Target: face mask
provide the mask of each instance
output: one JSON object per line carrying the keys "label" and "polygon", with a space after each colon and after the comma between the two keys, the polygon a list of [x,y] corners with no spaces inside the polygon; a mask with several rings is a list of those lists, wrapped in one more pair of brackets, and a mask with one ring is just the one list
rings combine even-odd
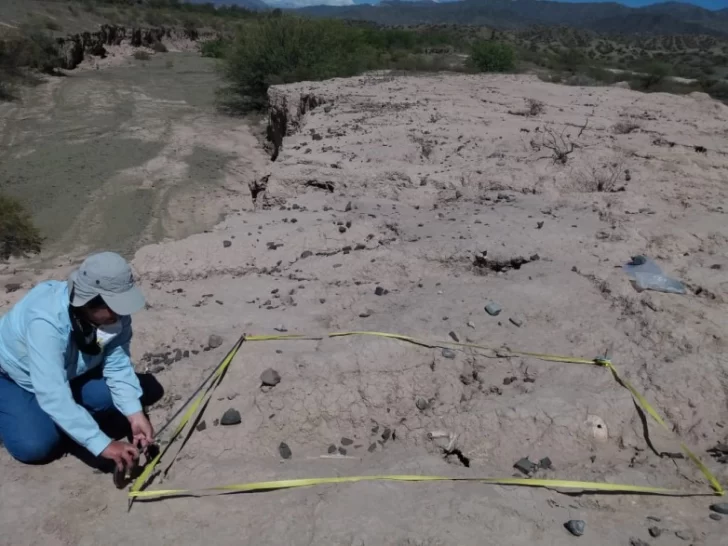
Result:
{"label": "face mask", "polygon": [[123,329],[122,323],[119,319],[118,321],[112,324],[108,325],[99,326],[96,331],[96,336],[98,345],[102,348],[107,345],[117,336],[121,333]]}

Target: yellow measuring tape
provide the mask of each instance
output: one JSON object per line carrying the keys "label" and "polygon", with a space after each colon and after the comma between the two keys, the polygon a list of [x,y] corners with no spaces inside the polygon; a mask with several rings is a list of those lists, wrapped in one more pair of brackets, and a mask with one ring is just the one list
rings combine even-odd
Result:
{"label": "yellow measuring tape", "polygon": [[[177,489],[141,491],[149,479],[159,461],[189,422],[193,423],[174,457],[166,467],[167,472],[192,433],[214,390],[219,384],[243,341],[312,340],[359,335],[375,336],[404,341],[431,348],[449,346],[495,351],[512,355],[532,357],[547,361],[605,366],[612,374],[617,382],[629,390],[638,405],[668,432],[673,432],[646,399],[627,381],[620,376],[611,361],[599,358],[591,359],[489,347],[477,344],[446,341],[428,340],[394,333],[364,331],[330,333],[323,336],[314,336],[293,334],[245,336],[240,339],[219,365],[206,390],[194,400],[160,454],[151,461],[133,485],[129,493],[130,507],[134,499],[151,500],[170,497],[224,494],[368,481],[401,481],[414,482],[437,481],[467,481],[497,485],[537,487],[586,491],[600,491],[671,496],[684,496],[707,495],[707,493],[697,493],[657,487],[578,481],[517,478],[455,478],[451,477],[399,475],[332,477],[305,479],[282,480],[225,485],[198,489]],[[711,486],[715,495],[723,495],[724,491],[717,479],[681,439],[680,444],[682,450],[701,471]]]}

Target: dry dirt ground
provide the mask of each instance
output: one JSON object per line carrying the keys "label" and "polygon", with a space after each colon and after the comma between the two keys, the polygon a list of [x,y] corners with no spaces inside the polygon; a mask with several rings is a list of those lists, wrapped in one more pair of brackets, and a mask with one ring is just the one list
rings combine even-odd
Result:
{"label": "dry dirt ground", "polygon": [[[272,89],[276,119],[287,118],[287,133],[276,161],[260,166],[252,192],[232,198],[236,212],[210,232],[141,248],[133,260],[150,306],[135,319],[134,355],[140,369],[154,369],[168,394],[151,415],[158,426],[173,413],[241,333],[319,333],[371,329],[447,340],[450,334],[485,345],[593,358],[607,350],[620,371],[646,396],[726,486],[728,467],[707,452],[728,436],[728,359],[725,355],[728,230],[726,197],[728,108],[704,96],[647,95],[622,89],[561,87],[524,76],[457,76],[397,77],[384,74]],[[699,472],[678,454],[677,440],[649,422],[648,434],[629,394],[602,368],[465,350],[450,353],[381,338],[360,336],[309,341],[246,342],[206,411],[206,428],[194,434],[161,487],[194,487],[283,478],[373,474],[423,474],[510,477],[519,458],[552,459],[552,469],[538,470],[536,477],[662,486],[710,493]],[[189,544],[402,545],[605,544],[725,544],[728,521],[708,519],[711,497],[670,498],[629,495],[566,495],[552,490],[451,482],[417,483],[368,482],[243,495],[173,499],[137,505],[126,514],[126,494],[70,456],[45,467],[24,467],[1,453],[0,516],[1,544]],[[686,295],[636,291],[619,267],[635,254],[647,254],[689,287]],[[0,277],[24,286],[0,299],[5,309],[38,279],[65,277],[69,265],[52,270]],[[443,456],[442,445],[427,438],[433,430],[455,434],[463,457]],[[214,424],[229,407],[239,410],[243,422],[233,427]],[[271,366],[283,380],[274,388],[261,388],[260,373]],[[562,526],[570,518],[586,521],[586,536],[574,538]],[[555,162],[549,144],[563,138],[570,152],[565,162]],[[517,256],[528,260],[519,269],[496,270]],[[205,351],[211,333],[224,337],[222,346]],[[327,457],[330,446],[345,447],[346,457]],[[278,452],[281,441],[289,445],[293,456],[285,461]],[[498,317],[484,312],[489,301],[503,307]],[[543,103],[523,116],[527,98]],[[146,353],[171,352],[164,364]]]}

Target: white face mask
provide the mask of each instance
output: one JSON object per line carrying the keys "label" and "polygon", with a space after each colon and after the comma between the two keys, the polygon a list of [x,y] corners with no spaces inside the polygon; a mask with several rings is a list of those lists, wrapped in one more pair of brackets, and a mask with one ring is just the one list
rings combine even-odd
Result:
{"label": "white face mask", "polygon": [[118,321],[112,324],[108,325],[104,325],[97,328],[96,334],[97,338],[97,342],[101,348],[107,345],[117,336],[121,333],[123,329],[122,323],[119,319]]}

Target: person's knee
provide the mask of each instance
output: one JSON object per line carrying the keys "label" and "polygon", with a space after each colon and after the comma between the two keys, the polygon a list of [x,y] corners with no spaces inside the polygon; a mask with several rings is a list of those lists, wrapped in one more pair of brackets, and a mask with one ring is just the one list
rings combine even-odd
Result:
{"label": "person's knee", "polygon": [[141,388],[143,393],[141,399],[142,406],[150,406],[161,400],[164,395],[164,388],[152,374],[137,374]]}
{"label": "person's knee", "polygon": [[38,434],[28,431],[27,433],[16,438],[4,438],[6,448],[11,455],[17,460],[26,464],[40,464],[48,462],[55,458],[59,455],[62,441],[60,434],[56,431],[44,435]]}

